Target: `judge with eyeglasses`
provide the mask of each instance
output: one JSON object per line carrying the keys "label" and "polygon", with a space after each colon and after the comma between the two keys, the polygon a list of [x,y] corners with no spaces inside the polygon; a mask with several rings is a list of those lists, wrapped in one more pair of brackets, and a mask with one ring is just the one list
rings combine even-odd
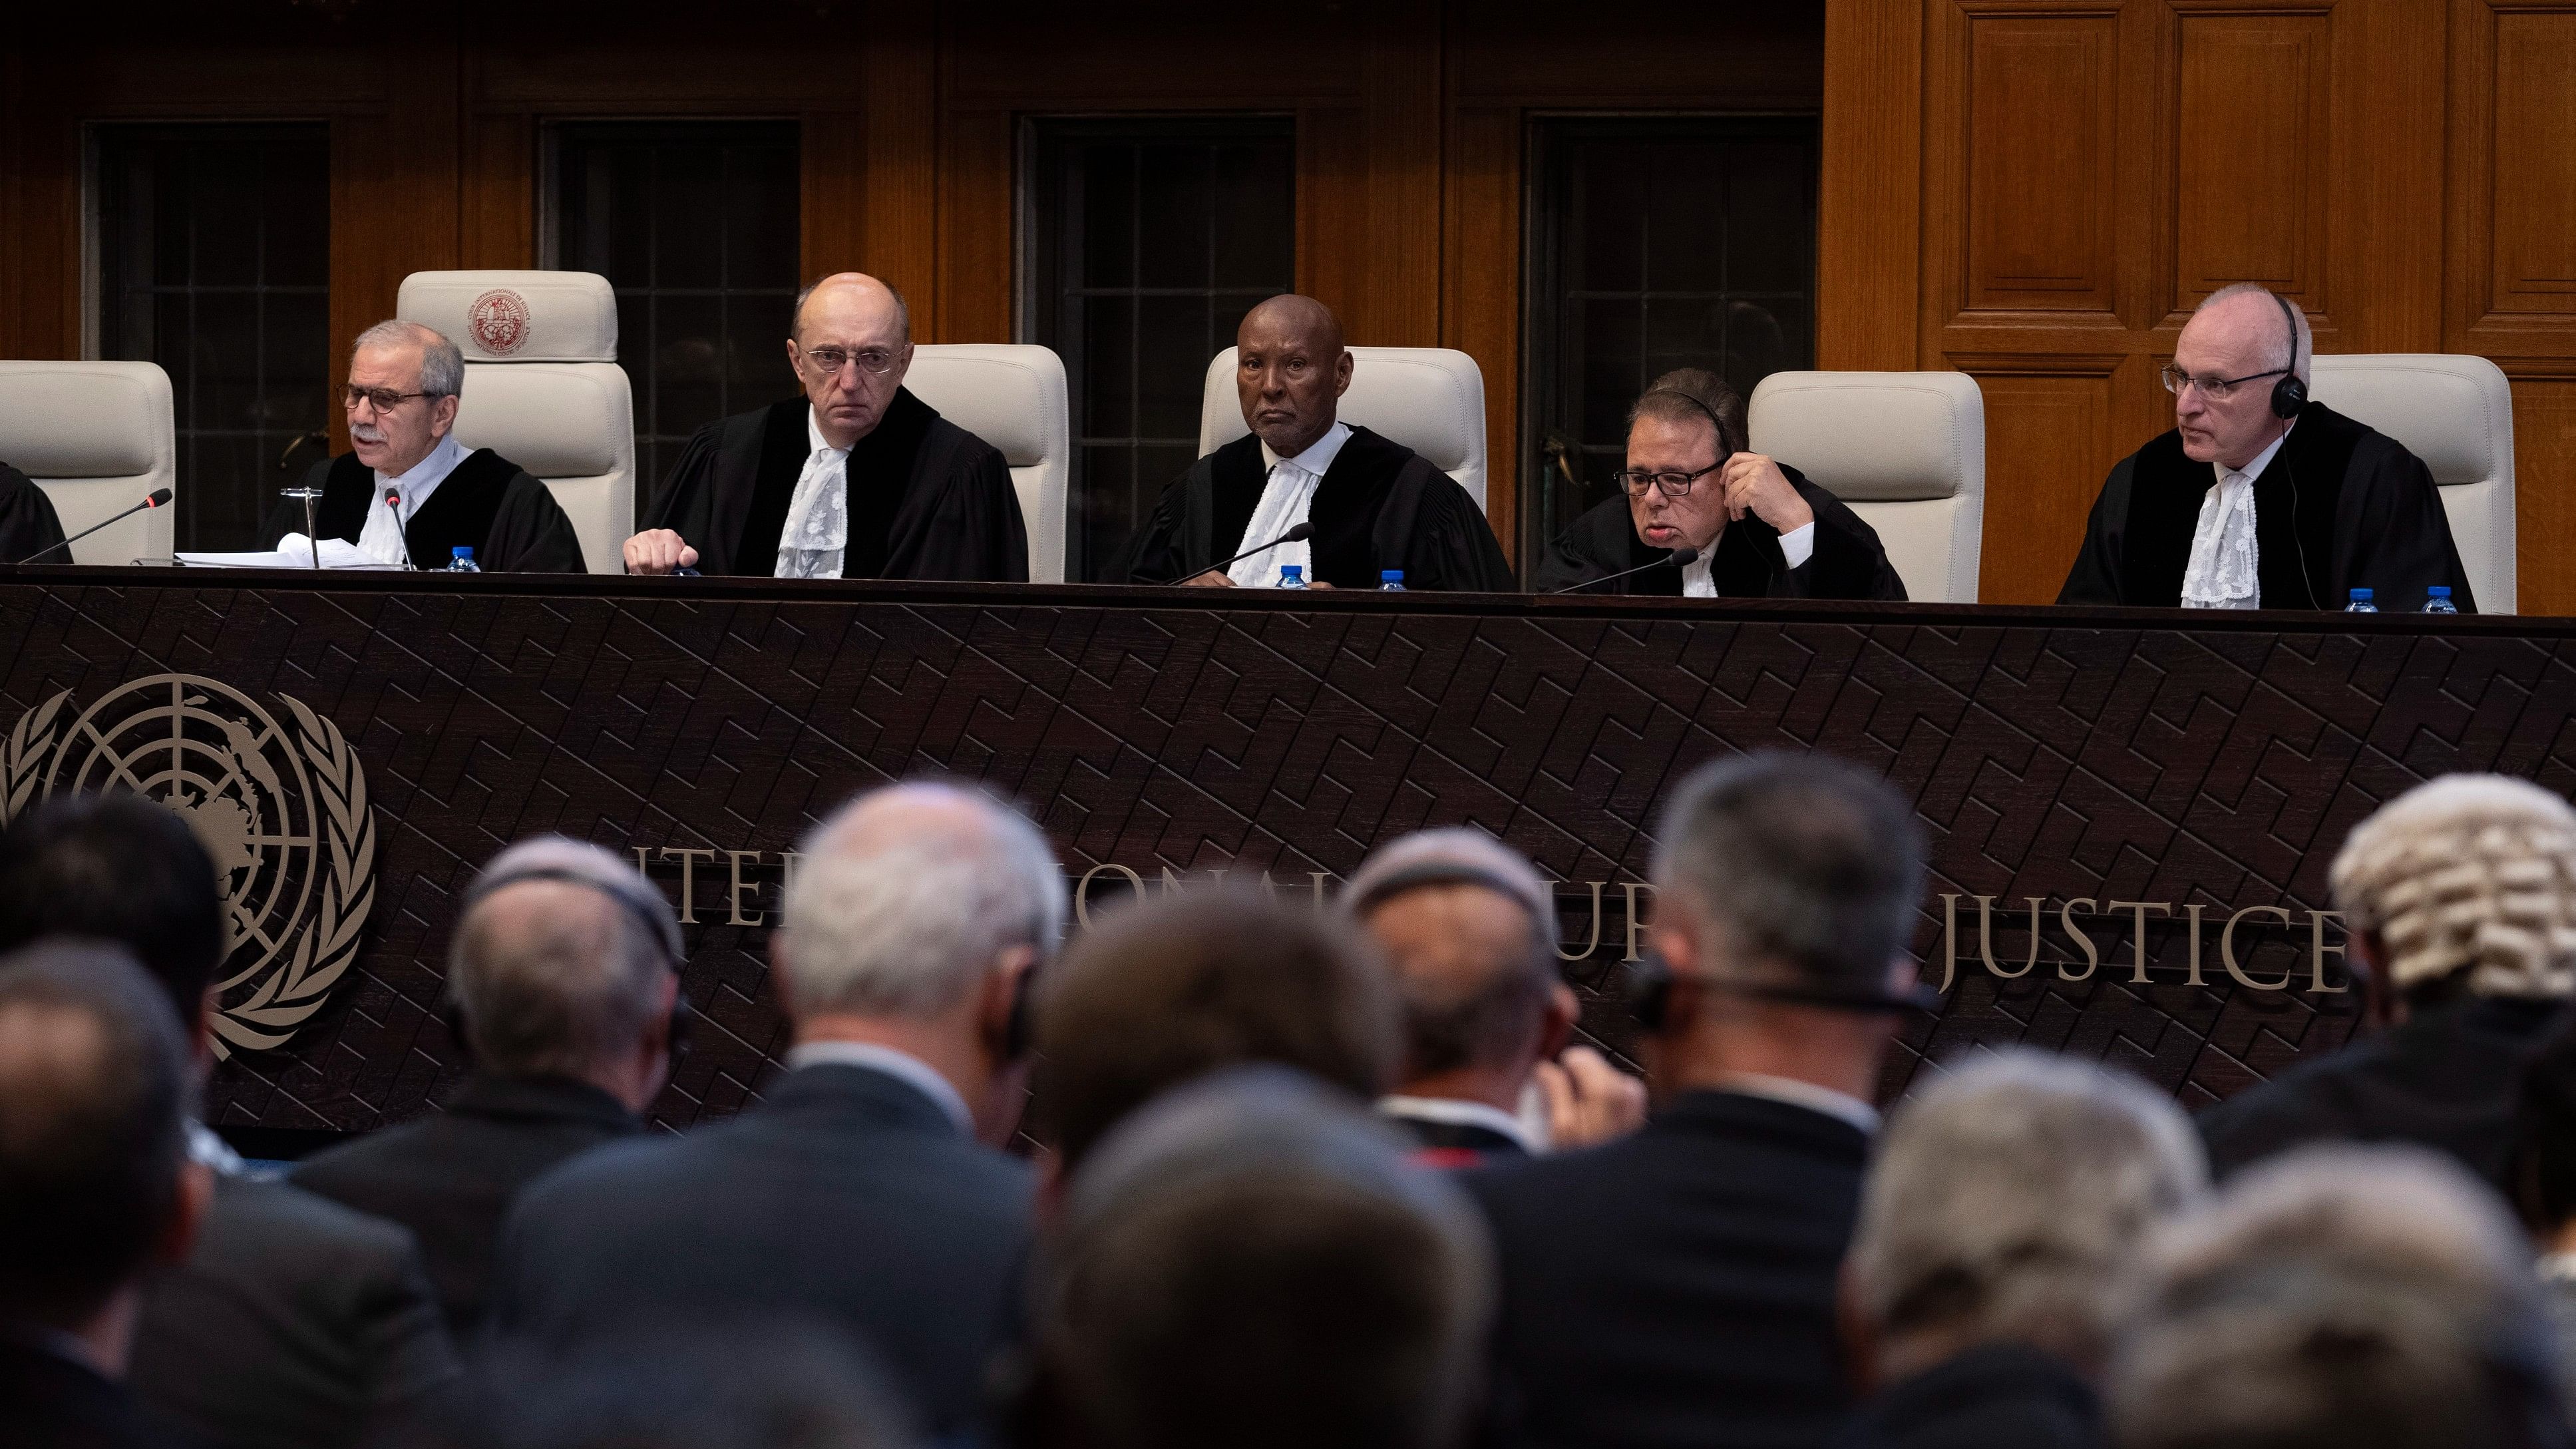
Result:
{"label": "judge with eyeglasses", "polygon": [[623,544],[624,566],[629,574],[666,575],[677,572],[806,578],[867,578],[1023,582],[1028,578],[1026,532],[1005,460],[993,446],[947,420],[902,385],[913,356],[907,305],[890,285],[860,273],[826,276],[798,296],[786,356],[803,395],[708,424],[692,437],[646,512],[648,527]]}
{"label": "judge with eyeglasses", "polygon": [[1613,476],[1623,491],[1580,515],[1554,543],[1533,580],[1537,592],[1719,597],[1905,600],[1905,590],[1873,529],[1826,490],[1807,481],[1795,468],[1743,448],[1745,408],[1740,397],[1712,372],[1682,368],[1659,377],[1630,408],[1625,466]]}
{"label": "judge with eyeglasses", "polygon": [[2458,612],[2476,608],[2434,481],[2423,462],[2393,439],[2308,398],[2313,339],[2301,309],[2256,284],[2224,286],[2201,303],[2180,333],[2161,380],[2174,399],[2176,425],[2114,466],[2100,493],[2058,603],[2233,609],[2345,609],[2361,588],[2379,612],[2419,612],[2434,588],[2445,588]]}

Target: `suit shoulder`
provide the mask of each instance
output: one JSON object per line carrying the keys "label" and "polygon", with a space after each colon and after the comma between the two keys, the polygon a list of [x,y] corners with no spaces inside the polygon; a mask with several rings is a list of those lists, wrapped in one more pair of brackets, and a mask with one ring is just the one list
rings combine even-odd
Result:
{"label": "suit shoulder", "polygon": [[372,1174],[385,1164],[402,1162],[414,1154],[428,1130],[429,1121],[421,1119],[371,1131],[351,1141],[339,1143],[298,1163],[284,1178],[288,1185],[329,1197],[328,1185]]}
{"label": "suit shoulder", "polygon": [[1007,463],[1000,450],[978,435],[942,416],[933,417],[923,438],[922,458],[936,473],[947,476],[971,475],[988,469],[1007,474]]}
{"label": "suit shoulder", "polygon": [[408,1227],[355,1210],[284,1180],[229,1178],[221,1182],[207,1216],[204,1246],[215,1254],[258,1253],[268,1249],[318,1275],[340,1272],[363,1263],[396,1268],[417,1254],[416,1242]]}

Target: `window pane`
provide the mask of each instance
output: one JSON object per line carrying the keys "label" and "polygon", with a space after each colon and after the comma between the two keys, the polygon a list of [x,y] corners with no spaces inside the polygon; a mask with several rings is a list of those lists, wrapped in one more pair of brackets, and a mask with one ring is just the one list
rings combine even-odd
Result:
{"label": "window pane", "polygon": [[1102,579],[1161,492],[1195,457],[1201,391],[1207,363],[1231,341],[1242,315],[1258,300],[1294,286],[1293,134],[1290,122],[1174,120],[1140,122],[1040,121],[1027,183],[1033,188],[1030,292],[1024,308],[1033,340],[1055,349],[1065,362],[1076,436],[1067,535],[1067,579]]}
{"label": "window pane", "polygon": [[633,385],[638,451],[637,509],[649,507],[689,435],[705,423],[791,396],[797,385],[783,349],[799,279],[800,183],[797,130],[793,122],[566,123],[553,131],[551,266],[606,275],[619,297],[619,361]]}
{"label": "window pane", "polygon": [[97,127],[101,352],[107,358],[153,361],[171,375],[177,436],[176,544],[184,550],[240,550],[256,546],[259,521],[285,488],[321,455],[310,445],[279,461],[298,439],[328,425],[328,139],[325,125],[118,125]]}
{"label": "window pane", "polygon": [[[1811,119],[1706,119],[1667,121],[1558,121],[1542,123],[1534,135],[1527,368],[1523,476],[1536,480],[1523,500],[1525,568],[1580,512],[1614,495],[1607,476],[1624,460],[1626,410],[1651,378],[1678,367],[1710,368],[1746,398],[1770,372],[1812,368],[1816,124]],[[1551,460],[1559,452],[1572,459],[1581,482],[1569,482]]]}

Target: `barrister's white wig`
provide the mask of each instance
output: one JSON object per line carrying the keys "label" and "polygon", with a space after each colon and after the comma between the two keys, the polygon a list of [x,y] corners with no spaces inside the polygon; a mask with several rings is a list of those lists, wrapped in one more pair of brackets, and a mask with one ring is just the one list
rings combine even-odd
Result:
{"label": "barrister's white wig", "polygon": [[2377,933],[2389,958],[2380,965],[2401,989],[2467,970],[2469,990],[2484,996],[2555,998],[2576,993],[2576,809],[2552,792],[2525,781],[2484,773],[2440,777],[2403,794],[2355,827],[2330,870],[2331,891],[2351,930]]}

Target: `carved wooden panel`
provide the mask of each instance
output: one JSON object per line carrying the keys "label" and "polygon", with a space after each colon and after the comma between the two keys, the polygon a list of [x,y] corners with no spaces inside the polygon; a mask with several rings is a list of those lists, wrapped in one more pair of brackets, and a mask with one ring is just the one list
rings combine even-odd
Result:
{"label": "carved wooden panel", "polygon": [[2117,155],[2118,20],[2114,14],[2032,16],[1976,13],[1969,16],[1966,113],[1966,307],[2108,312],[2113,304]]}
{"label": "carved wooden panel", "polygon": [[2322,304],[2328,248],[2328,174],[2316,162],[2331,152],[2329,121],[2328,15],[2310,14],[2186,14],[2180,17],[2174,160],[2177,184],[2174,303],[2183,310],[2230,282],[2255,280],[2312,306]]}
{"label": "carved wooden panel", "polygon": [[2492,309],[2497,312],[2576,313],[2576,11],[2500,14],[2495,18]]}
{"label": "carved wooden panel", "polygon": [[2008,547],[1986,546],[1981,556],[1978,598],[1989,602],[2052,603],[2073,560],[2105,469],[2100,461],[2116,431],[2111,373],[2119,359],[1967,359],[1958,360],[1975,377],[1984,398],[1987,443],[1986,510],[2014,520],[2018,542]]}

